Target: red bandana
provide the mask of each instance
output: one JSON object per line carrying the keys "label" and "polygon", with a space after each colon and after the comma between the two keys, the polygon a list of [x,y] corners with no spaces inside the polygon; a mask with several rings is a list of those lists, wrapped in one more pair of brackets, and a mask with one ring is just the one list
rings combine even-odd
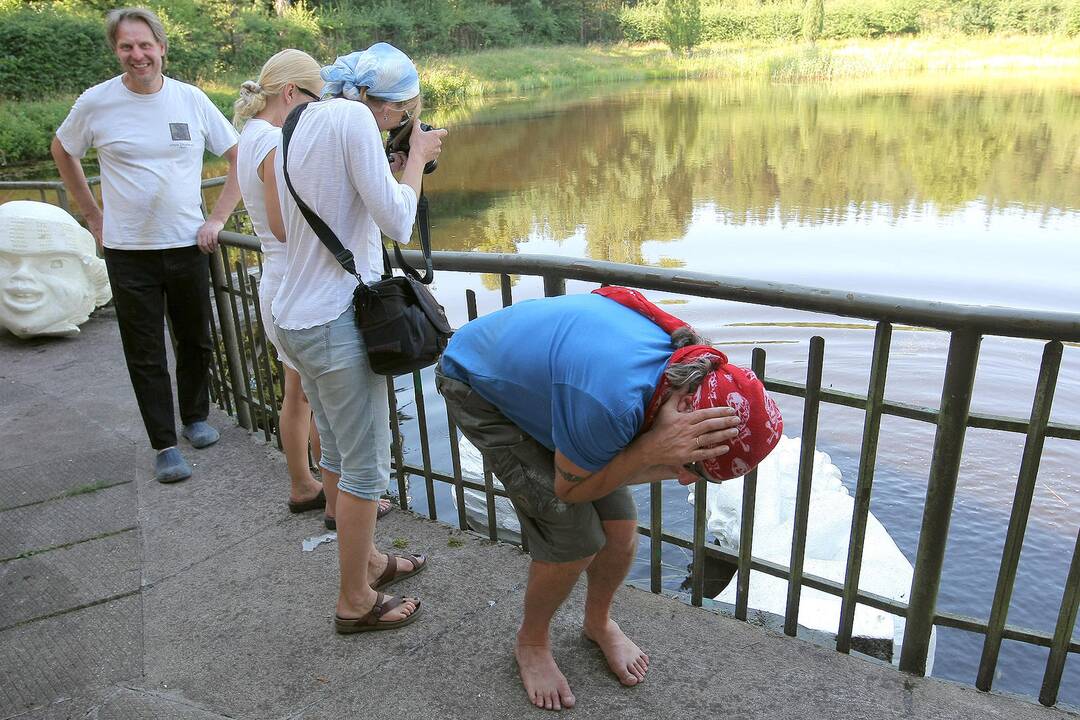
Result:
{"label": "red bandana", "polygon": [[[729,452],[702,462],[701,467],[709,477],[718,481],[743,476],[764,459],[779,441],[783,428],[783,422],[779,409],[766,392],[763,384],[752,371],[730,364],[725,353],[705,345],[692,345],[675,350],[668,362],[668,366],[703,356],[712,356],[714,370],[705,377],[693,397],[693,408],[698,409],[727,406],[736,409],[740,419],[738,436],[729,443]],[[669,334],[682,327],[689,327],[688,323],[663,311],[637,291],[621,287],[611,286],[592,291],[641,313],[650,319]],[[671,385],[663,374],[646,409],[643,432],[650,427]]]}

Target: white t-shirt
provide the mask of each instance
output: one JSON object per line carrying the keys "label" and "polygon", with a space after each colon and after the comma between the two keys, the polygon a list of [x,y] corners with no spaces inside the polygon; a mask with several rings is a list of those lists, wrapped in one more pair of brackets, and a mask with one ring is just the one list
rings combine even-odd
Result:
{"label": "white t-shirt", "polygon": [[263,275],[284,273],[286,245],[275,238],[269,225],[265,203],[264,184],[258,173],[260,166],[270,152],[277,148],[281,132],[279,128],[262,119],[252,118],[245,123],[238,142],[237,159],[237,176],[244,204],[263,251]]}
{"label": "white t-shirt", "polygon": [[[289,149],[290,176],[298,196],[337,234],[342,244],[354,254],[357,270],[366,283],[377,279],[382,275],[381,232],[403,244],[409,241],[417,208],[417,195],[409,186],[398,183],[390,171],[378,126],[370,110],[363,103],[340,98],[309,104],[293,133]],[[331,322],[349,307],[357,281],[342,268],[305,220],[285,183],[282,167],[283,153],[279,143],[275,164],[279,197],[287,235],[285,275],[272,305],[275,324],[284,329],[304,329]]]}
{"label": "white t-shirt", "polygon": [[147,95],[131,92],[118,76],[90,88],[81,95],[56,133],[66,152],[80,159],[90,147],[97,147],[101,171],[104,212],[103,244],[112,249],[162,249],[195,245],[197,231],[204,221],[201,209],[201,177],[204,149],[220,156],[237,143],[236,131],[199,88],[165,77],[160,91]]}

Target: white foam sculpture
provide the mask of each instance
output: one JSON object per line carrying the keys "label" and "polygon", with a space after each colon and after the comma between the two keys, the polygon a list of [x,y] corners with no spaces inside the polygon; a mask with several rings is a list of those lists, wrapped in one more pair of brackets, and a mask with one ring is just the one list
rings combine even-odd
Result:
{"label": "white foam sculpture", "polygon": [[[842,584],[845,578],[848,544],[854,499],[841,480],[841,472],[827,453],[814,450],[809,514],[803,571]],[[758,467],[752,556],[787,567],[791,556],[801,440],[784,436],[773,451]],[[908,602],[914,568],[881,522],[872,513],[868,514],[859,586],[864,591],[904,603]],[[707,527],[723,550],[738,554],[740,541],[743,483],[742,478],[708,486]],[[905,618],[859,604],[854,615],[853,636],[893,641],[893,665],[899,662],[905,626]],[[841,598],[805,586],[801,591],[798,621],[801,626],[835,635],[839,624]],[[748,607],[783,617],[787,602],[787,582],[762,572],[751,570]],[[715,599],[734,606],[737,597],[734,579]],[[926,672],[932,672],[936,643],[936,630],[932,633]],[[693,491],[688,500],[693,504]]]}
{"label": "white foam sculpture", "polygon": [[0,205],[0,327],[19,337],[76,335],[93,310],[112,299],[104,261],[96,256],[94,237],[68,213],[59,207],[35,201],[11,201]]}

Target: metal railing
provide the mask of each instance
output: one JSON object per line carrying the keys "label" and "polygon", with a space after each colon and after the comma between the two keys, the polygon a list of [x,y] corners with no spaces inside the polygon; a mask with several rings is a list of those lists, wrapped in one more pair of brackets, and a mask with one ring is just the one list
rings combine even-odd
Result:
{"label": "metal railing", "polygon": [[[691,603],[702,605],[705,556],[737,564],[735,617],[746,620],[751,569],[788,581],[784,633],[796,635],[801,587],[812,588],[841,598],[841,619],[836,635],[837,651],[850,652],[857,603],[907,618],[899,668],[915,674],[924,674],[934,625],[985,635],[976,686],[990,690],[1002,640],[1013,640],[1051,649],[1039,698],[1045,705],[1055,705],[1067,654],[1080,652],[1080,641],[1071,637],[1080,601],[1080,533],[1077,538],[1054,635],[1006,624],[1007,615],[1045,438],[1080,441],[1080,427],[1048,421],[1064,342],[1080,342],[1080,315],[1048,312],[1016,312],[1001,308],[960,306],[719,277],[705,274],[558,257],[448,252],[435,252],[434,267],[441,272],[483,273],[498,276],[503,307],[512,303],[511,276],[539,276],[546,296],[565,294],[568,279],[866,319],[877,323],[869,385],[866,396],[821,387],[825,339],[811,337],[805,383],[768,378],[765,349],[754,348],[752,366],[771,392],[803,397],[804,406],[792,552],[787,567],[752,556],[757,471],[748,474],[743,487],[741,541],[737,555],[706,543],[705,482],[696,487],[692,538],[663,529],[660,486],[651,486],[649,521],[638,529],[644,537],[660,539],[650,547],[651,590],[661,592],[660,556],[663,542],[692,550]],[[936,607],[966,428],[993,429],[1027,436],[990,617],[986,620],[940,611]],[[937,428],[909,604],[858,590],[881,420],[886,414],[935,424]],[[844,583],[803,572],[818,415],[822,402],[863,410],[864,424]],[[222,234],[222,262],[215,262],[214,287],[218,302],[218,317],[232,322],[234,330],[222,330],[225,343],[255,347],[259,352],[243,354],[244,369],[226,365],[226,402],[275,423],[269,395],[249,378],[266,355],[266,347],[250,340],[262,334],[246,324],[261,321],[257,314],[236,308],[236,302],[249,302],[256,292],[237,281],[252,264],[243,257],[259,250],[256,238],[227,232]],[[1029,420],[969,412],[969,406],[981,340],[986,335],[1046,340],[1035,398]],[[457,526],[466,530],[464,491],[469,488],[486,494],[489,538],[497,540],[494,498],[507,495],[495,489],[489,472],[482,483],[463,478],[453,421],[447,416],[452,472],[440,472],[432,467],[422,375],[412,374],[422,462],[417,466],[405,462],[393,383],[390,388],[394,467],[401,504],[408,509],[407,477],[423,478],[429,518],[437,519],[434,482],[449,483],[457,499]],[[937,409],[886,400],[884,395],[893,327],[899,325],[935,328],[951,335],[940,404]],[[476,295],[467,289],[465,300],[469,319],[476,318]],[[408,250],[406,259],[417,263],[420,256]]]}
{"label": "metal railing", "polygon": [[[787,566],[753,557],[753,533],[757,483],[756,470],[744,478],[739,553],[706,543],[706,489],[702,480],[696,486],[692,537],[663,529],[660,485],[651,485],[648,521],[638,531],[650,540],[650,585],[653,592],[661,592],[661,550],[665,543],[692,551],[691,603],[702,605],[706,556],[737,565],[735,617],[747,620],[750,571],[755,570],[788,582],[784,633],[796,635],[801,588],[811,588],[841,598],[841,613],[836,635],[836,650],[850,653],[856,604],[868,606],[907,619],[899,665],[901,670],[924,675],[934,626],[949,627],[985,636],[975,684],[980,690],[991,690],[1003,640],[1050,648],[1038,700],[1049,707],[1056,703],[1068,653],[1080,653],[1080,641],[1072,636],[1080,601],[1080,535],[1078,531],[1053,635],[1006,623],[1045,438],[1080,441],[1080,426],[1049,422],[1064,343],[1080,341],[1080,314],[1025,311],[911,300],[713,276],[707,274],[557,257],[436,251],[433,265],[440,271],[497,275],[503,307],[513,302],[511,275],[539,276],[546,296],[565,294],[568,279],[863,319],[876,323],[868,391],[863,395],[821,387],[825,339],[811,337],[805,382],[791,382],[766,376],[766,350],[754,347],[751,367],[771,392],[803,398],[804,407],[791,555]],[[938,610],[937,602],[965,435],[969,427],[1026,435],[990,613],[986,620]],[[257,299],[261,255],[256,237],[225,231],[211,264],[214,299],[214,368],[211,386],[215,400],[244,426],[271,440],[276,437],[283,375],[264,337]],[[937,426],[908,604],[858,589],[882,416],[912,419]],[[818,419],[822,402],[862,410],[864,419],[844,581],[840,582],[803,572]],[[1045,340],[1031,414],[1028,419],[969,412],[980,346],[984,335]],[[447,416],[451,473],[433,469],[421,372],[412,373],[422,465],[405,463],[402,431],[392,379],[388,379],[392,423],[393,463],[401,506],[408,509],[408,477],[423,477],[429,517],[436,520],[435,481],[449,485],[456,499],[458,528],[467,529],[464,492],[468,488],[486,495],[488,537],[497,539],[494,498],[507,495],[496,489],[488,471],[482,483],[463,477],[454,422]],[[887,400],[884,395],[893,329],[901,325],[933,328],[949,334],[949,348],[939,406],[934,408]],[[475,292],[465,291],[469,319],[477,317]],[[32,190],[51,183],[18,183]],[[419,262],[418,253],[406,251],[408,261]]]}

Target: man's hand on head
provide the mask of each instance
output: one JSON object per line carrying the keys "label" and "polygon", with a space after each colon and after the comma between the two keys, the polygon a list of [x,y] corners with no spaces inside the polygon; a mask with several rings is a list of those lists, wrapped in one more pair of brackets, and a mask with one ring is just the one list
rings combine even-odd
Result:
{"label": "man's hand on head", "polygon": [[657,465],[680,467],[687,464],[697,463],[729,452],[728,442],[738,436],[739,418],[735,410],[729,407],[717,407],[694,410],[689,392],[685,390],[676,390],[662,405],[651,428],[638,439],[651,462]]}
{"label": "man's hand on head", "polygon": [[221,222],[213,219],[207,219],[198,230],[196,236],[197,244],[200,250],[205,254],[211,254],[217,249],[218,243],[218,235],[225,225]]}

